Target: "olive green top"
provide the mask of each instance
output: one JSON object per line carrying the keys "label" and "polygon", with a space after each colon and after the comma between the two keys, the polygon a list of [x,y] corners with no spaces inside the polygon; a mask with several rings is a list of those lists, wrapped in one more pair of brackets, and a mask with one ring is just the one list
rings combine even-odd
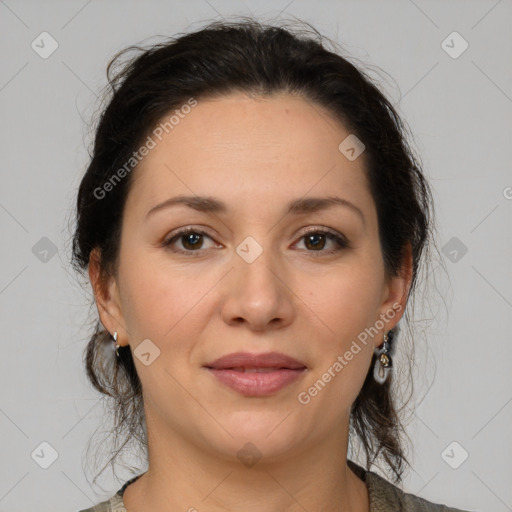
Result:
{"label": "olive green top", "polygon": [[[370,506],[370,512],[469,512],[454,508],[443,505],[432,503],[426,500],[403,491],[374,472],[365,470],[348,459],[348,465],[366,484],[368,490]],[[127,481],[117,493],[109,499],[100,503],[93,507],[78,512],[126,512],[122,497],[127,486],[141,476],[141,474]]]}

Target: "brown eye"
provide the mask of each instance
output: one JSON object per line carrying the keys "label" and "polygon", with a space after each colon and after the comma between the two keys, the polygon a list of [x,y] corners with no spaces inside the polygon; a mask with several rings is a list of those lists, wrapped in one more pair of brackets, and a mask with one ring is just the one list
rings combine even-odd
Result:
{"label": "brown eye", "polygon": [[305,244],[308,249],[314,249],[312,250],[321,249],[325,248],[326,239],[326,235],[322,233],[316,233],[314,234],[310,234],[305,236]]}
{"label": "brown eye", "polygon": [[189,250],[193,250],[199,248],[201,248],[202,244],[202,239],[203,235],[199,233],[189,233],[181,236],[182,243],[185,249]]}
{"label": "brown eye", "polygon": [[[164,246],[175,252],[182,253],[186,253],[199,252],[199,250],[204,248],[205,238],[212,240],[211,237],[202,231],[191,228],[183,230],[176,233],[169,239],[161,244]],[[174,246],[177,242],[181,242],[182,248],[175,248]]]}
{"label": "brown eye", "polygon": [[[338,234],[320,230],[315,230],[307,233],[300,238],[304,240],[304,244],[308,252],[316,252],[322,254],[330,254],[349,247],[348,241],[342,236]],[[324,250],[329,241],[334,242],[334,248],[330,249]]]}

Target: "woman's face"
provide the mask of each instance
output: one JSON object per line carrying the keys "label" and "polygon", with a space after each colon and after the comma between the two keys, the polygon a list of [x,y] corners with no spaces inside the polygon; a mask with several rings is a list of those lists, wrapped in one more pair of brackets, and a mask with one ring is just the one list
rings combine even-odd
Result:
{"label": "woman's face", "polygon": [[[186,441],[206,452],[233,459],[248,441],[265,457],[277,459],[338,438],[347,429],[350,408],[363,384],[374,348],[402,316],[408,279],[386,277],[379,240],[376,208],[366,181],[363,154],[351,162],[338,148],[349,133],[322,108],[296,96],[283,94],[256,100],[239,93],[199,102],[156,142],[135,171],[124,211],[118,273],[109,283],[104,296],[97,296],[102,322],[110,332],[118,331],[120,345],[130,344],[143,389],[148,425],[166,439]],[[276,352],[297,360],[299,370],[277,360],[270,360],[289,369],[248,372],[207,368],[218,358],[237,352],[254,355]],[[165,201],[185,195],[192,200],[170,204]],[[347,202],[324,202],[328,198],[340,198]],[[175,236],[186,227],[193,234]],[[243,360],[231,364],[251,365]]]}

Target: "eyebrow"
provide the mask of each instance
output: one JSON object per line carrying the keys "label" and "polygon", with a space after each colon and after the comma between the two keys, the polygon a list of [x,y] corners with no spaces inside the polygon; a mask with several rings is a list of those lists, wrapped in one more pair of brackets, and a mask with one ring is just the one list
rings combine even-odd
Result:
{"label": "eyebrow", "polygon": [[[302,198],[291,201],[286,205],[285,215],[290,214],[300,215],[301,214],[312,213],[324,210],[337,206],[348,207],[360,217],[364,225],[365,221],[364,214],[356,205],[345,199],[335,196],[321,197]],[[155,213],[164,209],[179,205],[183,205],[198,211],[206,213],[227,213],[229,208],[221,201],[211,197],[193,196],[186,196],[180,195],[166,200],[151,208],[146,215],[146,219]]]}

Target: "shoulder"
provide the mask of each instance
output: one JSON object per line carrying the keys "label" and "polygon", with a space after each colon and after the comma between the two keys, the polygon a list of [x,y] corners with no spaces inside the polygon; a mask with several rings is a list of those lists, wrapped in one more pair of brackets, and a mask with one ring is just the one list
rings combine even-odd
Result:
{"label": "shoulder", "polygon": [[97,504],[90,508],[84,509],[77,512],[126,512],[121,496],[119,492],[107,500]]}
{"label": "shoulder", "polygon": [[351,461],[348,461],[351,469],[361,478],[366,482],[370,501],[370,512],[385,512],[389,511],[416,512],[470,512],[440,504],[436,504],[419,497],[403,491],[395,485],[389,482],[376,473],[365,470]]}
{"label": "shoulder", "polygon": [[123,486],[118,490],[116,494],[112,496],[107,500],[97,504],[90,508],[84,509],[77,512],[126,512],[126,510],[123,501],[123,495],[126,487],[139,478],[143,474],[139,474],[131,478],[123,484]]}
{"label": "shoulder", "polygon": [[370,502],[372,505],[371,511],[373,512],[373,505],[375,505],[375,512],[401,510],[409,512],[468,512],[441,504],[436,504],[414,495],[403,491],[377,474],[372,472],[367,473]]}
{"label": "shoulder", "polygon": [[[440,504],[436,504],[419,497],[403,491],[393,484],[389,482],[376,473],[366,470],[349,460],[348,463],[350,468],[361,478],[365,481],[368,491],[370,502],[370,512],[470,512]],[[127,485],[139,477],[135,477],[124,484],[122,488],[113,496],[107,500],[100,503],[91,508],[78,511],[80,512],[126,512],[123,502],[122,497],[123,492]]]}

